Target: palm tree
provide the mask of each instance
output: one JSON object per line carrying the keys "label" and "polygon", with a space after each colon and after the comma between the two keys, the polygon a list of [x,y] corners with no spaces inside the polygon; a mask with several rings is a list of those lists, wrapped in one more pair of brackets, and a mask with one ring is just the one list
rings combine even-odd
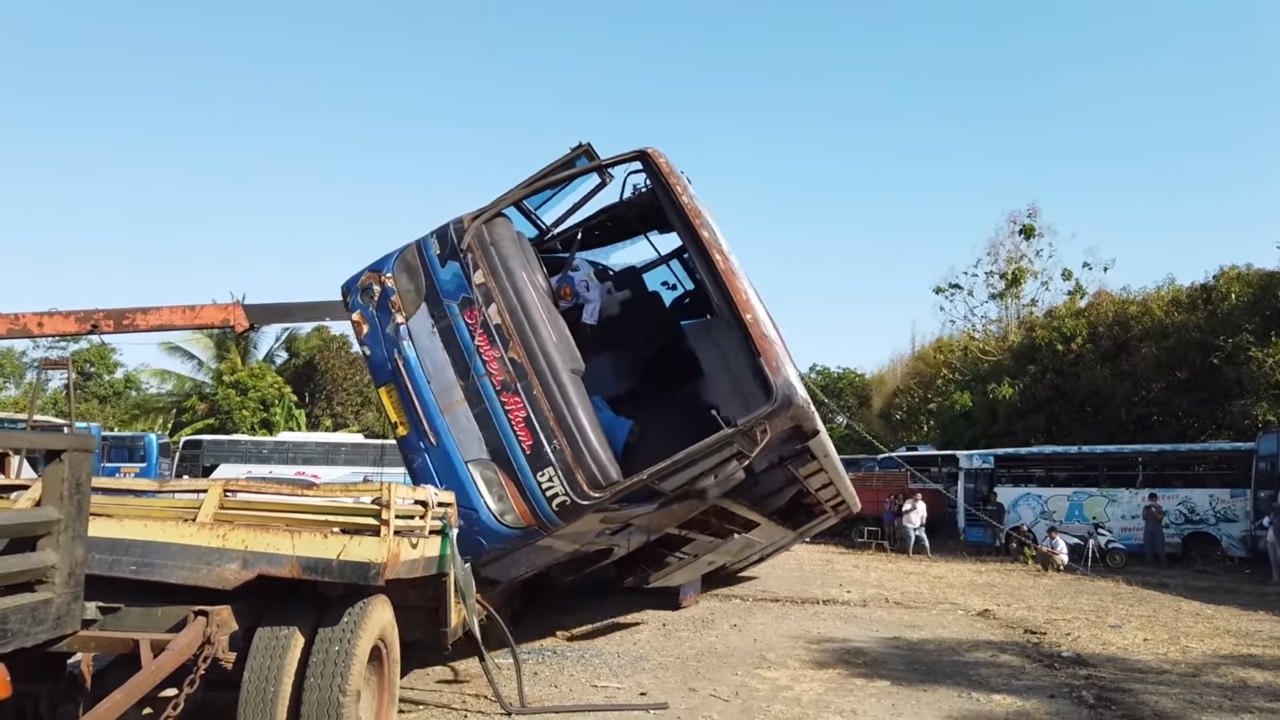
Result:
{"label": "palm tree", "polygon": [[[231,330],[200,330],[179,341],[167,341],[160,344],[159,349],[172,362],[184,368],[186,372],[160,368],[147,369],[144,376],[157,390],[145,407],[138,410],[139,421],[151,424],[179,417],[192,400],[207,395],[220,371],[243,369],[261,362],[277,367],[287,358],[286,343],[297,333],[296,328],[269,330],[256,327],[238,334]],[[175,437],[198,431],[207,421],[198,420],[175,433]],[[244,303],[244,296],[236,297],[232,294],[232,301]]]}

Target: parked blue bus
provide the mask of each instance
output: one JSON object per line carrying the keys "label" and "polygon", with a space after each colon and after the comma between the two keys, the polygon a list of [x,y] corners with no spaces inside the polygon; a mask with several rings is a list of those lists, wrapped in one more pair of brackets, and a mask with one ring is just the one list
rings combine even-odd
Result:
{"label": "parked blue bus", "polygon": [[[414,483],[439,485],[456,492],[463,527],[460,547],[486,580],[505,583],[553,568],[569,577],[609,564],[632,585],[685,586],[709,572],[739,572],[854,514],[860,504],[778,330],[685,177],[654,149],[601,160],[590,145],[580,145],[491,204],[454,220],[369,265],[345,283],[342,290],[357,339]],[[620,174],[622,191],[603,191]]]}
{"label": "parked blue bus", "polygon": [[105,477],[156,479],[170,479],[173,473],[173,458],[172,443],[166,434],[152,432],[104,432],[102,436],[100,453],[102,460],[100,468],[96,474]]}
{"label": "parked blue bus", "polygon": [[[133,477],[147,479],[167,479],[172,477],[172,445],[166,434],[151,432],[103,432],[100,424],[77,421],[76,432],[88,432],[95,437],[97,447],[93,460],[93,475],[101,477]],[[32,419],[32,430],[46,432],[66,432],[68,425],[67,421],[56,417],[37,415]],[[28,417],[23,413],[0,413],[0,430],[26,430]],[[26,457],[27,465],[21,475],[30,477],[42,473],[48,462],[48,457]]]}
{"label": "parked blue bus", "polygon": [[[25,457],[26,465],[22,467],[15,465],[12,469],[0,468],[5,473],[19,474],[23,477],[33,477],[43,472],[48,463],[60,453],[49,452]],[[75,425],[75,432],[86,432],[95,436],[96,448],[93,459],[93,471],[95,475],[100,474],[102,467],[102,455],[101,450],[102,430],[100,424],[77,421]],[[42,432],[67,432],[69,424],[66,420],[50,416],[36,415],[31,421],[31,430]],[[0,430],[15,430],[19,431],[28,429],[28,418],[26,413],[6,413],[0,413]]]}

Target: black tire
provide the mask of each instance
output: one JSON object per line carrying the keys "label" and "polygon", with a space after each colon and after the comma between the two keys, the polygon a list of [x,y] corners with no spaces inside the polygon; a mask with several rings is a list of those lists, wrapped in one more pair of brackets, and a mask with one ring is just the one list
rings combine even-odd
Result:
{"label": "black tire", "polygon": [[238,700],[236,720],[289,720],[297,715],[310,640],[316,631],[317,611],[307,607],[278,609],[269,612],[254,632],[247,657]]}
{"label": "black tire", "polygon": [[1108,567],[1118,570],[1126,566],[1128,560],[1128,556],[1126,552],[1117,548],[1113,548],[1106,551],[1104,559]]}
{"label": "black tire", "polygon": [[1221,565],[1225,560],[1226,554],[1222,544],[1217,538],[1207,533],[1200,532],[1191,534],[1183,539],[1183,560],[1193,567],[1209,568]]}
{"label": "black tire", "polygon": [[398,628],[391,603],[385,595],[375,595],[348,603],[335,604],[317,630],[308,662],[303,686],[300,716],[306,720],[394,720],[397,713],[401,659]]}

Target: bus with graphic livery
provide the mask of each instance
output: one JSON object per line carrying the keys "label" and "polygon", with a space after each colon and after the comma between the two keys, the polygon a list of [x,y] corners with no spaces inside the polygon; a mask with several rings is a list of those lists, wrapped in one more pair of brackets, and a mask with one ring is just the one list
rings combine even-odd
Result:
{"label": "bus with graphic livery", "polygon": [[486,206],[454,219],[370,264],[343,285],[343,298],[364,357],[414,481],[455,491],[462,522],[461,550],[487,582],[502,583],[549,571],[568,578],[605,567],[635,586],[688,586],[710,572],[739,572],[854,514],[859,502],[777,328],[688,181],[661,153],[647,148],[604,159],[584,143]]}
{"label": "bus with graphic livery", "polygon": [[1274,434],[1261,436],[1257,443],[1227,442],[1093,446],[1044,446],[955,452],[959,476],[957,526],[967,542],[988,544],[994,541],[992,524],[983,516],[992,496],[1005,508],[1005,528],[1024,523],[1040,538],[1051,525],[1080,538],[1086,536],[1095,521],[1102,523],[1130,553],[1143,551],[1142,508],[1153,491],[1166,511],[1164,527],[1167,550],[1204,562],[1221,557],[1248,557],[1256,553],[1258,533],[1255,528],[1275,500],[1275,477],[1268,478],[1264,457]]}

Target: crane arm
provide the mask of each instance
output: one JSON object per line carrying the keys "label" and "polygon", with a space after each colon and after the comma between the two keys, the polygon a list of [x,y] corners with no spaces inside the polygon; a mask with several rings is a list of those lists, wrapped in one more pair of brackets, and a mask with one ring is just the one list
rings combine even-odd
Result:
{"label": "crane arm", "polygon": [[243,304],[239,302],[161,306],[0,314],[0,340],[16,340],[73,336],[226,329],[241,333],[263,325],[315,323],[347,320],[349,314],[340,300],[307,302]]}

